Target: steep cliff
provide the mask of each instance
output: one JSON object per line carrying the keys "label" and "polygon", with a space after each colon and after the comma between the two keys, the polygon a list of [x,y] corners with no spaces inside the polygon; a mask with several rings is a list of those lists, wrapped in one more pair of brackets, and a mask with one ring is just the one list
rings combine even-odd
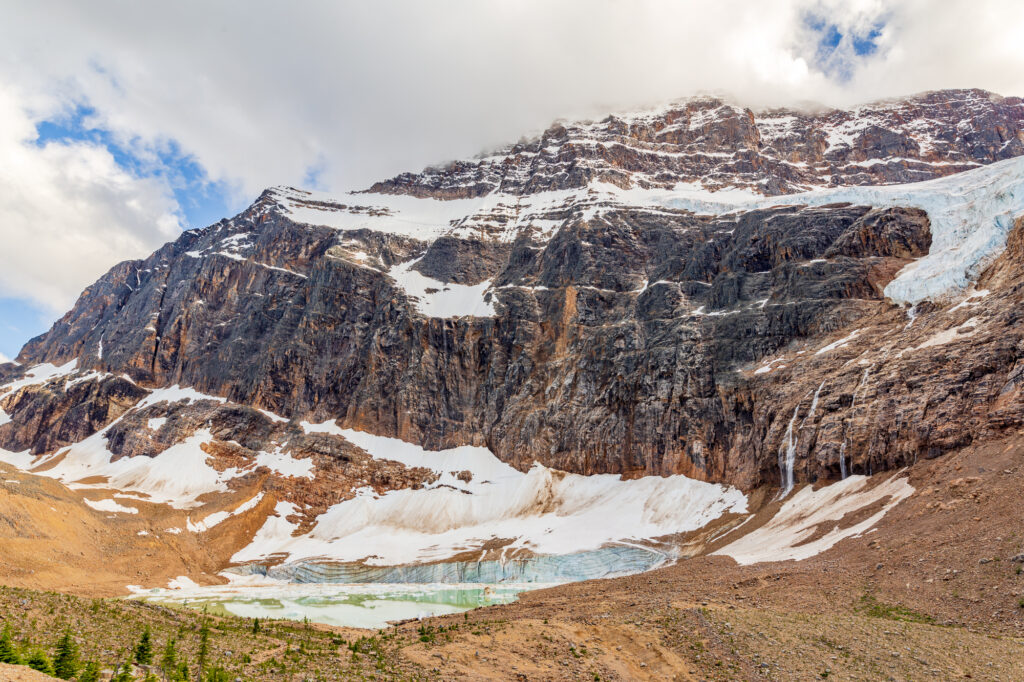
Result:
{"label": "steep cliff", "polygon": [[[481,445],[522,472],[535,464],[575,474],[676,475],[752,490],[893,469],[1020,426],[1024,328],[1016,321],[1024,290],[1020,246],[1024,192],[1024,104],[977,91],[946,91],[842,112],[752,111],[704,97],[650,112],[555,126],[536,139],[479,159],[405,175],[335,198],[290,188],[273,188],[238,216],[182,235],[146,259],[119,264],[84,292],[74,308],[2,370],[0,448],[70,483],[88,475],[123,476],[119,459],[155,458],[185,442],[200,443],[219,473],[188,499],[241,486],[262,470],[304,525],[363,485],[378,491],[458,484],[457,472],[406,467],[369,457],[340,433],[346,429],[402,439],[432,450]],[[155,491],[128,477],[121,489]]]}

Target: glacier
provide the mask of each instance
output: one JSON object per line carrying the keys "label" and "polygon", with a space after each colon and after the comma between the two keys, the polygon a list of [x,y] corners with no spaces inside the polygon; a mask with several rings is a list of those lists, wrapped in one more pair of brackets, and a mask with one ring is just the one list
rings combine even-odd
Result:
{"label": "glacier", "polygon": [[[541,227],[541,237],[550,237],[564,218],[555,221],[548,218],[571,206],[573,217],[591,220],[605,210],[625,206],[649,210],[669,209],[716,215],[787,205],[817,206],[845,202],[876,207],[917,207],[927,212],[931,223],[932,244],[929,254],[905,266],[885,289],[885,295],[895,303],[911,305],[952,296],[964,291],[1003,249],[1015,219],[1024,213],[1024,157],[1017,157],[940,178],[916,183],[819,188],[787,195],[765,196],[737,187],[709,191],[695,182],[679,182],[672,188],[622,188],[598,180],[581,189],[542,192],[521,196],[507,195],[497,191],[479,198],[444,201],[436,199],[366,193],[350,193],[344,201],[289,188],[275,188],[274,195],[283,205],[285,214],[295,221],[347,230],[366,229],[415,237],[431,241],[445,235],[470,236],[476,220],[498,212],[511,217],[499,241],[512,241],[520,229],[528,226]],[[457,308],[452,314],[443,302],[425,315],[466,314],[465,310],[493,316],[492,308],[482,300],[487,284],[469,291],[452,292]],[[412,274],[406,266],[388,273],[397,278],[409,278]],[[421,308],[435,305],[424,300]]]}
{"label": "glacier", "polygon": [[286,558],[288,562],[359,563],[371,566],[438,563],[468,552],[479,554],[478,564],[500,549],[500,562],[534,556],[579,554],[616,545],[637,547],[646,554],[652,553],[644,544],[661,537],[696,530],[727,513],[746,513],[747,497],[736,488],[694,480],[681,475],[623,480],[617,475],[584,476],[555,470],[536,464],[525,474],[498,460],[487,448],[470,446],[430,452],[405,441],[339,428],[333,422],[317,425],[302,423],[307,431],[339,434],[377,458],[432,469],[439,477],[425,488],[392,490],[380,495],[367,488],[358,490],[355,497],[335,504],[317,517],[311,531],[295,537],[297,525],[286,518],[295,512],[293,504],[282,502],[249,544],[231,558],[235,564]]}

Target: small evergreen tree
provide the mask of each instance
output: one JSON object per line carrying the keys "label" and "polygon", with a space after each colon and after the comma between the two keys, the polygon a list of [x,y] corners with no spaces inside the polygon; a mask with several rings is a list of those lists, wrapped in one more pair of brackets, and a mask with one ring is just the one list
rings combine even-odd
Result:
{"label": "small evergreen tree", "polygon": [[4,629],[0,635],[0,663],[5,663],[19,665],[23,662],[14,645],[11,634],[9,625],[5,625]]}
{"label": "small evergreen tree", "polygon": [[190,673],[188,663],[186,660],[181,660],[178,666],[178,668],[175,674],[170,677],[173,682],[187,682],[190,678]]}
{"label": "small evergreen tree", "polygon": [[27,664],[30,668],[51,676],[54,674],[53,666],[50,660],[43,651],[36,649],[32,653],[27,660]]}
{"label": "small evergreen tree", "polygon": [[76,682],[99,682],[100,674],[99,664],[95,661],[91,661],[86,664]]}
{"label": "small evergreen tree", "polygon": [[230,682],[230,675],[222,668],[217,666],[210,669],[205,678],[205,682]]}
{"label": "small evergreen tree", "polygon": [[79,669],[78,652],[78,648],[76,643],[72,637],[70,630],[66,630],[57,645],[56,654],[54,660],[54,673],[56,677],[65,680],[69,680],[75,676]]}
{"label": "small evergreen tree", "polygon": [[205,668],[209,651],[209,625],[208,621],[204,620],[200,629],[200,640],[197,654],[198,674],[199,678],[202,678]]}
{"label": "small evergreen tree", "polygon": [[123,663],[118,665],[115,669],[110,682],[134,682],[135,679],[132,673],[132,665],[126,661]]}
{"label": "small evergreen tree", "polygon": [[146,626],[141,637],[139,642],[135,648],[134,653],[134,660],[139,665],[150,665],[153,660],[153,649],[150,628]]}
{"label": "small evergreen tree", "polygon": [[256,635],[260,633],[261,627],[260,623],[259,618],[254,618],[252,630],[252,634]]}
{"label": "small evergreen tree", "polygon": [[176,640],[172,637],[167,641],[160,659],[160,668],[164,674],[168,679],[172,678],[178,663],[176,647]]}

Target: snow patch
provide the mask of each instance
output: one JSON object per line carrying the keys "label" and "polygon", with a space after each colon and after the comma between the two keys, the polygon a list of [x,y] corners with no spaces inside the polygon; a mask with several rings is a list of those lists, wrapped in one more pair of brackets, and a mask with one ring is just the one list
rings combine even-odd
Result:
{"label": "snow patch", "polygon": [[115,500],[109,499],[105,499],[94,501],[83,497],[83,502],[88,506],[98,511],[118,513],[138,514],[138,508],[124,506],[119,504]]}
{"label": "snow patch", "polygon": [[987,297],[991,292],[986,289],[982,289],[970,292],[969,292],[965,298],[957,304],[951,308],[946,312],[953,312],[962,308],[971,306],[975,306],[981,303],[981,299]]}
{"label": "snow patch", "polygon": [[466,316],[485,317],[493,317],[496,313],[492,302],[484,299],[484,295],[492,283],[489,279],[476,285],[465,285],[442,282],[426,276],[412,269],[419,259],[393,266],[387,273],[399,284],[414,301],[418,311],[427,316],[445,318]]}
{"label": "snow patch", "polygon": [[977,326],[980,322],[979,318],[973,317],[959,325],[936,334],[932,336],[912,350],[917,350],[946,344],[955,340],[967,338],[974,334]]}
{"label": "snow patch", "polygon": [[274,413],[267,410],[261,409],[257,410],[270,419],[275,422],[284,423],[290,422],[289,420]]}
{"label": "snow patch", "polygon": [[[769,522],[712,554],[729,556],[742,565],[764,562],[807,559],[830,548],[843,539],[862,535],[878,523],[886,513],[916,491],[905,478],[897,476],[868,489],[869,477],[854,474],[844,480],[816,490],[809,486],[803,488],[787,501]],[[867,519],[845,528],[839,528],[839,522],[846,516],[884,499],[889,499],[881,509]],[[812,541],[807,540],[831,524],[827,533]]]}
{"label": "snow patch", "polygon": [[155,389],[141,401],[137,404],[136,409],[139,409],[162,402],[175,403],[181,401],[197,401],[209,400],[221,403],[227,403],[226,398],[209,395],[199,392],[192,388],[187,387],[183,388],[176,384],[167,388]]}
{"label": "snow patch", "polygon": [[[235,467],[219,472],[207,463],[209,457],[200,446],[213,440],[209,429],[200,430],[185,440],[170,447],[154,457],[124,457],[111,462],[113,456],[106,446],[106,433],[109,427],[59,452],[65,456],[54,467],[39,474],[59,479],[71,488],[84,489],[110,488],[147,494],[149,502],[170,504],[173,508],[186,509],[200,506],[197,498],[207,493],[228,491],[226,482],[241,474]],[[105,477],[107,482],[83,484],[79,481],[94,477]]]}
{"label": "snow patch", "polygon": [[42,384],[54,378],[70,375],[77,369],[77,359],[60,366],[56,366],[50,363],[44,363],[30,368],[22,378],[4,385],[0,387],[0,401],[15,391],[25,386]]}
{"label": "snow patch", "polygon": [[190,516],[186,521],[186,527],[188,531],[195,533],[205,532],[211,528],[234,516],[240,515],[256,507],[265,495],[261,491],[257,495],[243,503],[233,510],[216,512],[207,516],[199,522],[192,522]]}
{"label": "snow patch", "polygon": [[273,188],[272,192],[283,207],[286,216],[294,222],[329,227],[342,231],[366,229],[431,241],[450,231],[452,222],[473,214],[483,204],[484,198],[441,200],[403,195],[352,192],[336,197],[320,193],[290,188]]}
{"label": "snow patch", "polygon": [[851,341],[863,330],[861,329],[856,329],[846,336],[821,348],[815,352],[815,355],[820,355],[837,349],[848,344]]}
{"label": "snow patch", "polygon": [[25,471],[32,467],[36,455],[32,455],[30,449],[20,452],[13,452],[0,448],[0,461],[9,464],[17,469]]}
{"label": "snow patch", "polygon": [[273,452],[259,451],[255,458],[254,467],[264,466],[273,471],[283,476],[289,477],[313,479],[314,462],[311,458],[297,459],[283,452],[279,448]]}

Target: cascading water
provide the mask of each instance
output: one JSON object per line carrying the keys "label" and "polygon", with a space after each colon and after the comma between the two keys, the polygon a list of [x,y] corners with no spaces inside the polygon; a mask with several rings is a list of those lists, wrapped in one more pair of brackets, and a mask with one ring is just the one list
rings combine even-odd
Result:
{"label": "cascading water", "polygon": [[813,419],[819,399],[820,394],[823,388],[825,381],[823,380],[813,395],[811,405],[808,413],[802,421],[799,428],[802,429],[809,420]]}
{"label": "cascading water", "polygon": [[[845,453],[849,435],[850,427],[848,423],[843,443],[841,444],[839,456],[840,464],[841,479],[845,480],[848,474],[846,466]],[[870,366],[865,369],[860,382],[854,391],[851,403],[850,414],[850,420],[852,421],[856,404],[857,395],[865,385],[868,379],[871,368]]]}
{"label": "cascading water", "polygon": [[797,418],[800,406],[798,402],[783,438],[778,453],[782,490],[779,495],[779,499],[785,498],[792,490],[794,486],[794,474],[796,439],[793,434],[793,428]]}
{"label": "cascading water", "polygon": [[913,324],[916,318],[917,314],[916,307],[917,309],[917,303],[911,305],[907,311],[908,321],[905,326],[903,330],[909,329]]}

